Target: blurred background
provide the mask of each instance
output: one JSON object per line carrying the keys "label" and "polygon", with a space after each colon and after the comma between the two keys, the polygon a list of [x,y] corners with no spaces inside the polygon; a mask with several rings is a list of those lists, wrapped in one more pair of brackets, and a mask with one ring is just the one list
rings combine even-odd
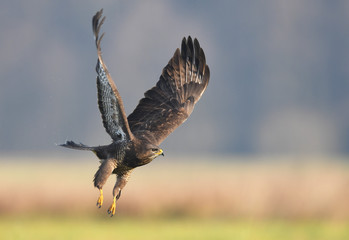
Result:
{"label": "blurred background", "polygon": [[[230,236],[244,236],[239,239],[256,239],[249,232],[266,231],[266,238],[271,239],[289,227],[296,236],[288,235],[292,240],[300,236],[304,239],[317,231],[318,237],[335,232],[343,235],[329,235],[331,240],[348,235],[349,217],[349,30],[349,1],[276,1],[111,1],[76,1],[6,0],[0,2],[0,84],[0,228],[7,239],[27,237],[22,230],[37,229],[44,222],[50,222],[54,226],[62,226],[55,216],[69,215],[68,220],[85,215],[105,222],[107,205],[101,211],[93,208],[99,192],[92,187],[92,177],[98,166],[95,156],[86,152],[75,152],[55,146],[69,139],[91,145],[109,144],[111,140],[103,128],[97,104],[95,74],[96,52],[91,27],[92,16],[102,7],[106,18],[102,31],[106,32],[102,45],[103,57],[123,99],[127,114],[131,113],[146,90],[155,85],[164,67],[180,44],[183,37],[190,35],[197,38],[205,52],[211,75],[209,86],[189,119],[162,144],[166,157],[157,159],[149,165],[135,171],[120,200],[117,211],[120,216],[133,219],[148,218],[162,219],[193,218],[207,223],[214,232],[204,235],[209,239]],[[111,193],[114,177],[105,188],[106,205],[111,204]],[[187,232],[177,223],[183,238],[193,239],[200,231]],[[141,228],[142,224],[113,219],[111,226],[124,224]],[[287,225],[275,225],[274,219],[282,219]],[[326,222],[312,228],[313,221]],[[38,225],[28,225],[34,218]],[[33,230],[32,237],[41,235]],[[269,227],[262,224],[272,221]],[[303,221],[310,221],[310,228]]]}

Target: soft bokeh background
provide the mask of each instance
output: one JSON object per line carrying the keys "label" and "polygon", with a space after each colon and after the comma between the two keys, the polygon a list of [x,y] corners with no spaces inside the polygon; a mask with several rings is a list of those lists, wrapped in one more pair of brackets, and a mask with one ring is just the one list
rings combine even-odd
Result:
{"label": "soft bokeh background", "polygon": [[[9,239],[71,238],[90,239],[116,233],[123,239],[172,239],[232,239],[344,239],[349,238],[349,100],[349,1],[279,1],[275,0],[261,1],[72,1],[6,0],[0,2],[0,163],[0,238]],[[154,85],[183,37],[190,35],[199,39],[211,71],[211,80],[207,90],[186,123],[180,127],[162,144],[166,157],[157,159],[149,165],[136,170],[119,201],[116,218],[106,220],[106,210],[111,201],[110,194],[114,179],[110,180],[105,188],[105,204],[100,211],[94,208],[98,193],[90,181],[99,164],[92,154],[58,148],[55,144],[70,139],[93,145],[110,143],[110,139],[103,128],[97,106],[95,76],[96,53],[91,27],[91,17],[102,7],[107,19],[102,30],[106,32],[102,45],[103,56],[124,101],[127,114],[132,112],[145,91]]]}
{"label": "soft bokeh background", "polygon": [[104,7],[107,18],[103,29],[106,33],[102,46],[105,60],[124,100],[127,113],[132,111],[145,91],[153,86],[183,37],[190,35],[198,38],[205,51],[212,74],[209,87],[188,122],[174,133],[163,145],[166,150],[175,152],[254,153],[349,153],[349,32],[347,28],[349,21],[349,3],[345,1],[329,2],[325,1],[162,1],[1,1],[1,33],[0,49],[2,56],[0,64],[1,90],[0,121],[0,150],[5,151],[36,150],[56,150],[54,143],[73,138],[93,145],[111,141],[102,128],[96,101],[95,73],[96,53],[91,28],[91,17],[99,9]]}

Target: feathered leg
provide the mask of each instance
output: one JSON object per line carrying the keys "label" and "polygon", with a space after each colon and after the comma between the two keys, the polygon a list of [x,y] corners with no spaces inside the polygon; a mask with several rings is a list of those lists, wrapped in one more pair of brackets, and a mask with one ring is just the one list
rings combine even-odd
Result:
{"label": "feathered leg", "polygon": [[117,179],[115,185],[113,189],[113,202],[109,209],[108,210],[108,214],[111,214],[111,217],[115,214],[116,202],[120,197],[121,195],[121,191],[124,187],[128,181],[129,178],[132,171],[133,170],[130,170],[119,176],[117,176]]}
{"label": "feathered leg", "polygon": [[108,178],[116,167],[117,166],[116,161],[115,159],[108,159],[106,160],[101,160],[103,161],[96,173],[94,177],[94,186],[98,188],[100,191],[100,196],[97,201],[97,204],[96,204],[100,209],[103,203],[103,191],[102,189]]}

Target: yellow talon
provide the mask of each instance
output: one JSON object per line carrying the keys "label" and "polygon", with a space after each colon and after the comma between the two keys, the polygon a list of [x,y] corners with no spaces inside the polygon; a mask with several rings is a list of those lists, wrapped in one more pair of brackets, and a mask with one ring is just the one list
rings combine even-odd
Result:
{"label": "yellow talon", "polygon": [[100,209],[103,203],[103,191],[104,190],[100,189],[100,196],[99,197],[96,205],[97,205]]}
{"label": "yellow talon", "polygon": [[110,207],[108,210],[108,214],[111,214],[111,218],[115,213],[116,203],[116,196],[114,196],[112,205]]}

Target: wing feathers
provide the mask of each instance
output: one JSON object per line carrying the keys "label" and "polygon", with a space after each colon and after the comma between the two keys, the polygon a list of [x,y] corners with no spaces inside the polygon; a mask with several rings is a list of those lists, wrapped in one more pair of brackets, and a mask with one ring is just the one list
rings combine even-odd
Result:
{"label": "wing feathers", "polygon": [[112,79],[102,58],[100,45],[103,37],[104,33],[100,36],[99,35],[100,30],[103,23],[106,17],[100,18],[102,17],[103,9],[98,12],[94,15],[92,22],[93,32],[95,36],[95,41],[98,55],[98,59],[96,67],[97,77],[98,101],[99,109],[101,113],[104,126],[107,132],[112,138],[115,141],[128,139],[132,139],[133,136],[130,130],[124,109],[123,103],[120,95],[113,80]]}
{"label": "wing feathers", "polygon": [[193,82],[192,81],[193,79],[194,65],[194,57],[193,59],[194,52],[193,43],[191,38],[190,36],[188,37],[187,46],[189,47],[189,51],[187,51],[188,55],[187,56],[187,63],[189,71],[187,72],[188,76],[189,74],[188,79],[191,79],[187,81]]}
{"label": "wing feathers", "polygon": [[129,115],[128,119],[131,129],[134,134],[147,132],[153,135],[156,140],[156,144],[160,144],[169,134],[186,120],[193,110],[195,104],[200,98],[207,86],[209,79],[209,72],[204,53],[197,39],[193,40],[189,35],[188,39],[183,38],[181,46],[181,50],[177,49],[165,68],[163,70],[159,80],[156,86],[146,92],[144,97],[139,103],[133,113]]}

